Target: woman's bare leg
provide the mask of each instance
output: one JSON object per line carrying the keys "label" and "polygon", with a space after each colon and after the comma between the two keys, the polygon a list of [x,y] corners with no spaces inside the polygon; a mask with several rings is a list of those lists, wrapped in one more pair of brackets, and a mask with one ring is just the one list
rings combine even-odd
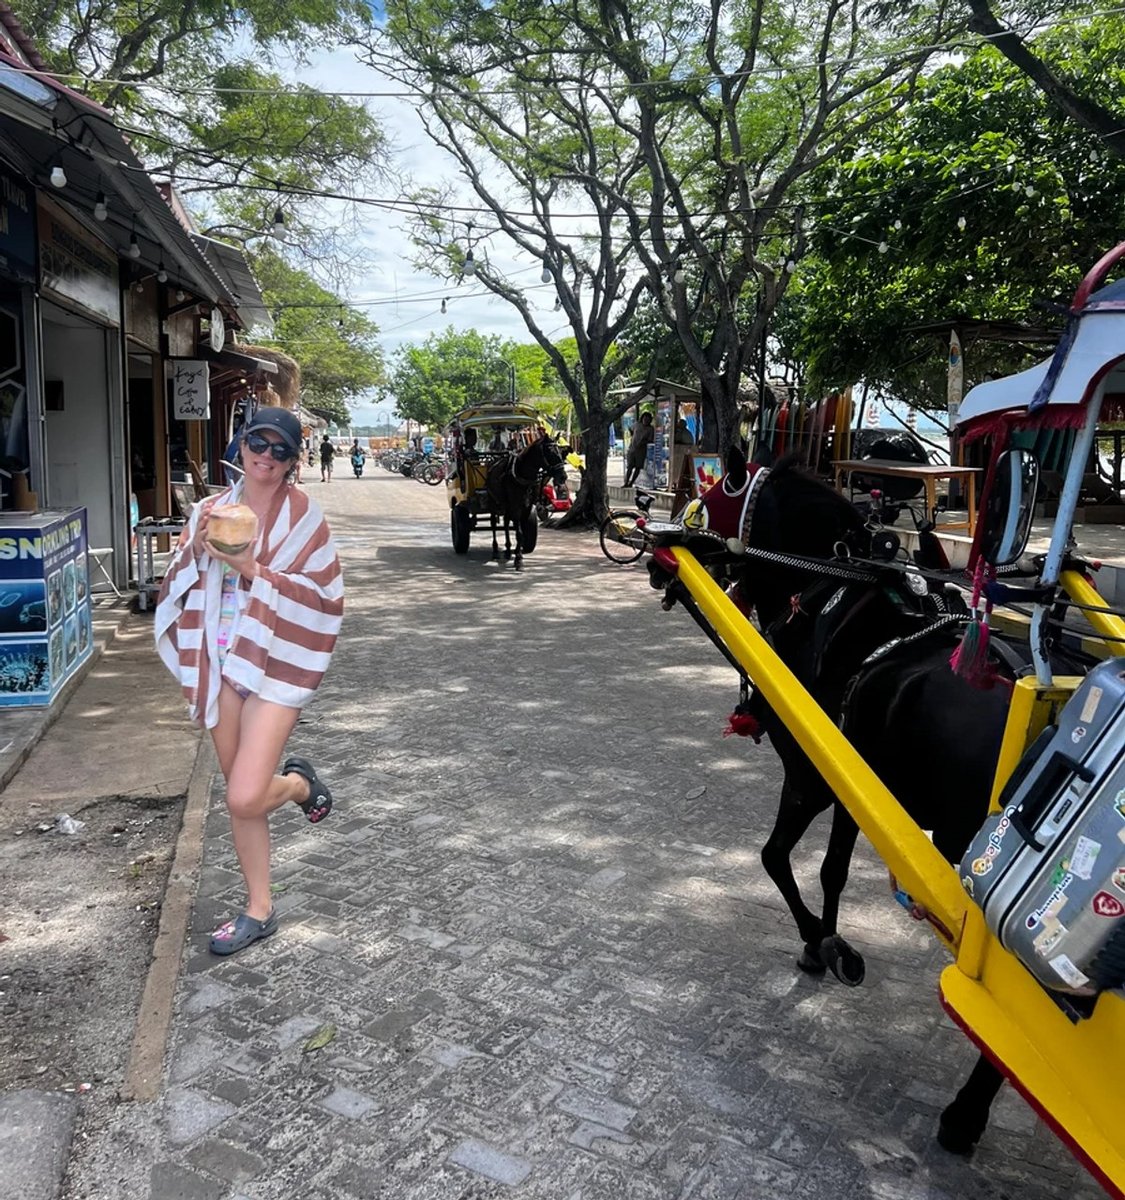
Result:
{"label": "woman's bare leg", "polygon": [[253,695],[243,700],[225,682],[220,693],[220,720],[212,734],[227,783],[227,802],[235,847],[248,892],[247,914],[262,921],[271,911],[268,814],[287,802],[301,803],[308,798],[308,784],[300,775],[275,775],[275,770],[300,710],[266,702]]}

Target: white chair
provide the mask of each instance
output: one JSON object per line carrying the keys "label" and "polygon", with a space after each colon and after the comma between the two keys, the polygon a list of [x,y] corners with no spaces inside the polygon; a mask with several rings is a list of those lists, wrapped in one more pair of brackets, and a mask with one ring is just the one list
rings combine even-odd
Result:
{"label": "white chair", "polygon": [[88,547],[87,552],[90,576],[90,589],[93,593],[95,585],[94,572],[98,572],[101,578],[117,598],[123,598],[123,594],[117,586],[111,574],[111,570],[114,551],[112,547],[104,548],[98,548]]}

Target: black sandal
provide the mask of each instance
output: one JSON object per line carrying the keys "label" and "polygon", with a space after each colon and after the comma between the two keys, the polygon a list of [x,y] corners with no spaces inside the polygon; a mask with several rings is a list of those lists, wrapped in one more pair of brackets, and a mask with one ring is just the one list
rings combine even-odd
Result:
{"label": "black sandal", "polygon": [[296,773],[306,780],[309,786],[309,798],[299,805],[311,823],[318,823],[328,816],[332,810],[333,800],[331,792],[319,778],[311,764],[305,757],[291,756],[284,764],[282,774]]}

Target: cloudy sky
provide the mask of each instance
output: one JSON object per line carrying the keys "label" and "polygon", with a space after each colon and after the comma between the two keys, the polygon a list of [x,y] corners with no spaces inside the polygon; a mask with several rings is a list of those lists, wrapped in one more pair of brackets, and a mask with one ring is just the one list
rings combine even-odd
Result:
{"label": "cloudy sky", "polygon": [[[429,334],[450,327],[459,330],[473,329],[523,343],[533,340],[515,309],[468,283],[443,282],[414,268],[405,217],[369,206],[365,240],[374,264],[371,272],[355,284],[349,298],[380,326],[384,349],[389,356],[402,343],[421,341]],[[382,125],[394,148],[396,169],[417,185],[455,185],[460,178],[456,164],[431,142],[422,125],[414,98],[379,96],[365,102]],[[394,92],[402,89],[343,52],[318,57],[298,73],[300,79],[323,89],[344,92]],[[554,287],[540,283],[541,263],[505,255],[503,244],[489,242],[489,265],[524,283],[531,298],[538,306],[545,331],[552,336],[568,336],[569,328],[554,311]],[[355,407],[356,423],[372,423],[380,405]],[[468,205],[477,202],[462,180],[456,202]],[[394,185],[386,185],[377,194],[395,199]],[[447,298],[447,314],[441,314],[442,299]]]}

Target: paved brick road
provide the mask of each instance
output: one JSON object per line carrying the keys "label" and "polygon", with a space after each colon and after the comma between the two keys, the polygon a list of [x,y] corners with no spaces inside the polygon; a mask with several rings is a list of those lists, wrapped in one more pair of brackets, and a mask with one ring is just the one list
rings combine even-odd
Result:
{"label": "paved brick road", "polygon": [[[451,553],[442,492],[380,471],[310,486],[332,518],[345,558],[349,602],[343,638],[326,684],[294,741],[322,766],[338,797],[332,820],[317,828],[288,813],[275,821],[280,935],[226,962],[206,954],[207,931],[233,912],[242,894],[217,785],[201,884],[177,1007],[168,1086],[156,1118],[121,1127],[115,1161],[92,1164],[76,1178],[106,1195],[204,1198],[597,1200],[608,1197],[881,1200],[1092,1197],[1100,1194],[1018,1097],[1007,1090],[972,1164],[949,1159],[931,1142],[936,1116],[974,1057],[968,1044],[940,1014],[934,982],[944,957],[889,899],[884,869],[861,846],[844,906],[844,925],[868,955],[868,982],[858,991],[804,978],[794,969],[795,933],[756,857],[772,816],[778,776],[769,750],[719,736],[737,691],[731,674],[682,613],[663,614],[641,567],[617,568],[603,560],[592,537],[547,531],[521,574],[489,564],[483,537],[463,560]],[[339,1030],[331,1045],[306,1055],[302,1044],[326,1021]],[[811,852],[801,866],[811,888],[818,863]]]}

